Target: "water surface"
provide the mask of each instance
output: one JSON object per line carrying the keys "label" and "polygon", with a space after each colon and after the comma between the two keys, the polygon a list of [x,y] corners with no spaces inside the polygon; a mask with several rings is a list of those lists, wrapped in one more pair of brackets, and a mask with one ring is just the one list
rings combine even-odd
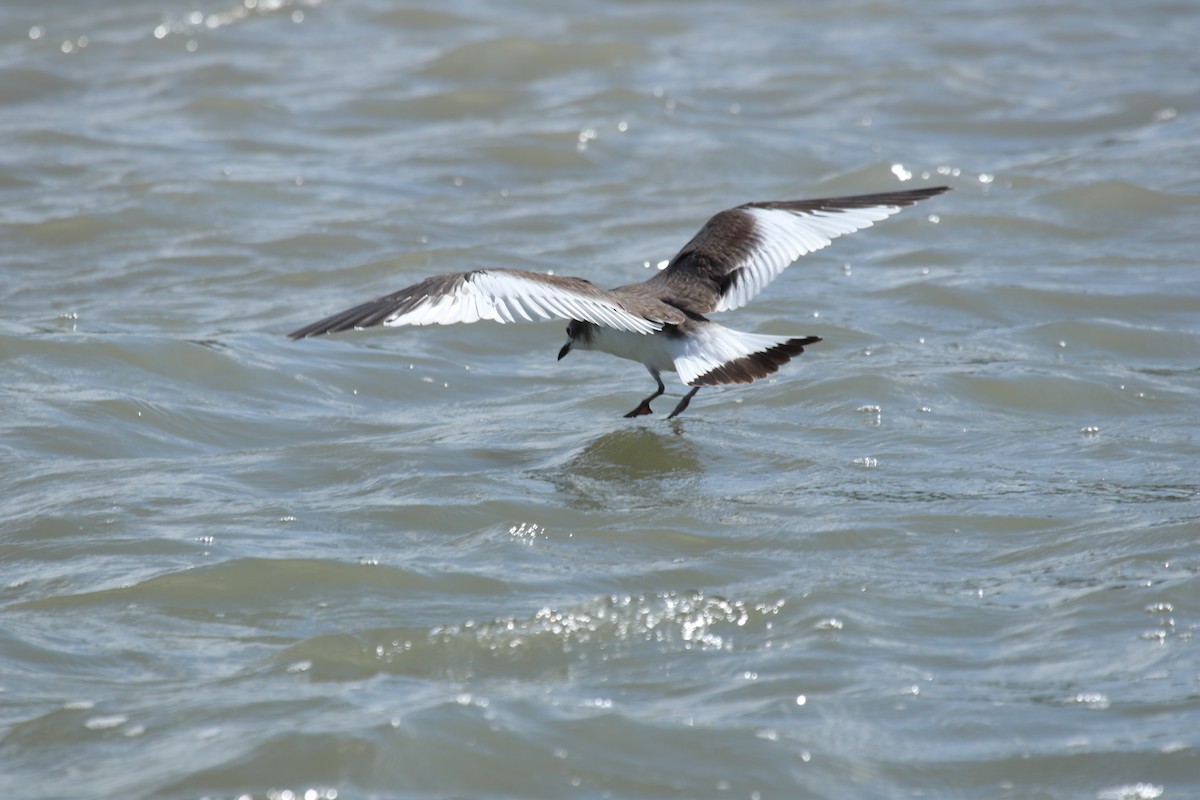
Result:
{"label": "water surface", "polygon": [[[50,1],[0,9],[0,475],[0,777],[27,798],[700,797],[1186,798],[1200,795],[1200,444],[1200,288],[1195,235],[1200,189],[1198,17],[1188,4],[804,3],[437,3],[139,0],[110,6]],[[558,271],[613,286],[643,279],[718,210],[740,203],[941,185],[955,190],[805,259],[723,323],[745,330],[825,338],[768,382],[701,392],[678,420],[620,418],[654,387],[641,366],[586,352],[556,363],[563,324],[371,331],[292,343],[283,334],[316,318],[439,272],[492,266]]]}

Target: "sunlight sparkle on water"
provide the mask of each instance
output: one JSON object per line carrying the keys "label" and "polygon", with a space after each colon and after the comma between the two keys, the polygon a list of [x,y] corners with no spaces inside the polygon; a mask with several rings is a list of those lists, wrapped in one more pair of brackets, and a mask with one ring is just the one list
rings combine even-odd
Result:
{"label": "sunlight sparkle on water", "polygon": [[108,716],[99,716],[88,719],[85,723],[85,727],[90,730],[104,730],[118,727],[124,724],[128,718],[124,715],[110,715]]}
{"label": "sunlight sparkle on water", "polygon": [[1106,709],[1110,706],[1110,702],[1108,698],[1105,694],[1098,692],[1082,692],[1075,695],[1073,702],[1094,710],[1101,710]]}
{"label": "sunlight sparkle on water", "polygon": [[1097,795],[1098,800],[1152,800],[1162,795],[1165,788],[1146,783],[1138,783],[1130,785],[1115,787],[1100,791]]}

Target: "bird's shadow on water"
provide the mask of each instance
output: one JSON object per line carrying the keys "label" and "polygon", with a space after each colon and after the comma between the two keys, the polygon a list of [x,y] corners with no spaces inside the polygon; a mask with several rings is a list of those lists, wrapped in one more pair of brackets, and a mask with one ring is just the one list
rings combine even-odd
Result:
{"label": "bird's shadow on water", "polygon": [[683,432],[683,422],[674,419],[666,426],[654,422],[610,431],[601,435],[542,474],[576,505],[591,508],[608,507],[614,497],[627,495],[653,502],[659,501],[681,483],[693,483],[705,475],[706,467],[695,444]]}

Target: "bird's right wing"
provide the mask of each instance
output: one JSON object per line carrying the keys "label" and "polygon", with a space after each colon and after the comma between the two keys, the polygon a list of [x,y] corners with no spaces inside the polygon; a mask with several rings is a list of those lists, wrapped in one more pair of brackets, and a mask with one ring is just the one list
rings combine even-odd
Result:
{"label": "bird's right wing", "polygon": [[617,297],[581,278],[556,276],[512,269],[488,269],[434,276],[398,291],[332,315],[288,334],[289,338],[296,339],[378,325],[393,326],[467,323],[490,320],[502,323],[556,319],[581,320],[622,331],[651,334],[661,329],[662,324],[628,311]]}

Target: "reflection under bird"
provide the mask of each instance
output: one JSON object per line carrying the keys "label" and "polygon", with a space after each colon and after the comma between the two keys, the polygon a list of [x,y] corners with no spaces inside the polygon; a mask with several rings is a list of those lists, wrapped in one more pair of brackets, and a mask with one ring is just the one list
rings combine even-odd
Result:
{"label": "reflection under bird", "polygon": [[834,239],[872,225],[917,202],[947,191],[948,186],[815,200],[753,202],[715,214],[662,270],[646,281],[603,291],[586,279],[510,269],[484,269],[433,276],[411,286],[335,314],[288,334],[292,340],[366,327],[469,323],[487,319],[501,323],[566,318],[568,340],[558,353],[559,361],[573,350],[595,350],[643,363],[657,383],[657,390],[624,416],[635,417],[652,413],[650,403],[666,391],[660,373],[672,370],[689,389],[667,418],[681,414],[700,387],[751,382],[771,374],[821,338],[817,336],[783,337],[734,331],[710,320],[705,315],[742,307],[800,256],[826,247]]}

